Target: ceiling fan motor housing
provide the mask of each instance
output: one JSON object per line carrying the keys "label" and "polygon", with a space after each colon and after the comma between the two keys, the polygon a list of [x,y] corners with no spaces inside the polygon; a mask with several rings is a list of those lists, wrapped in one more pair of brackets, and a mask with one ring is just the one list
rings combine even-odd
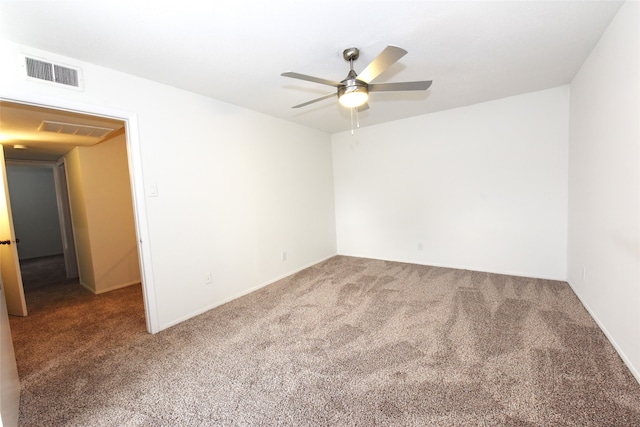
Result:
{"label": "ceiling fan motor housing", "polygon": [[338,87],[338,97],[342,97],[345,93],[346,94],[354,92],[363,92],[368,93],[368,85],[364,82],[357,79],[346,79],[340,82],[344,84]]}
{"label": "ceiling fan motor housing", "polygon": [[348,74],[346,78],[340,82],[342,84],[338,88],[338,97],[340,97],[344,94],[354,92],[364,92],[368,93],[368,84],[358,79],[355,70],[351,69]]}

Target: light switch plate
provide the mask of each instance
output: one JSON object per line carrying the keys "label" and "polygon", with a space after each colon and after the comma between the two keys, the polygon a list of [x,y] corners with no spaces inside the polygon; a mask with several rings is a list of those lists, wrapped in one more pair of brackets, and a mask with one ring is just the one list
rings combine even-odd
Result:
{"label": "light switch plate", "polygon": [[158,189],[157,184],[153,183],[148,185],[148,196],[151,197],[158,197]]}

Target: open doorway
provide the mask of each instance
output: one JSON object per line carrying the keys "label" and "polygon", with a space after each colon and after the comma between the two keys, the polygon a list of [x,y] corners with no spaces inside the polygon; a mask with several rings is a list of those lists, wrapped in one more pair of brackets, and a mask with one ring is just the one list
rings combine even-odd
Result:
{"label": "open doorway", "polygon": [[[76,213],[75,221],[80,223],[75,237],[70,240],[79,244],[77,262],[71,261],[78,269],[81,284],[97,294],[133,284],[131,280],[127,281],[123,269],[131,272],[134,268],[138,275],[133,281],[143,284],[144,308],[148,332],[155,332],[153,299],[147,297],[151,292],[148,274],[144,274],[143,250],[139,245],[146,234],[146,222],[139,212],[144,210],[144,201],[140,199],[142,192],[135,193],[134,181],[141,181],[139,170],[135,177],[128,175],[132,164],[139,164],[139,158],[133,160],[130,153],[139,150],[137,137],[133,137],[133,144],[127,134],[129,128],[137,129],[134,116],[125,114],[119,117],[96,115],[6,100],[1,100],[0,111],[3,117],[3,146],[9,162],[54,162],[56,167],[63,166],[67,175],[73,175],[65,187],[69,192],[70,210]],[[35,144],[30,140],[31,149],[7,139],[6,124],[19,125],[21,120],[13,119],[7,108],[15,106],[31,114],[39,115],[39,132],[46,126],[54,127],[49,133],[61,134],[55,128],[68,128],[70,124],[79,124],[74,134],[62,136],[67,141],[73,141],[75,137],[86,136],[95,129],[110,134],[111,143],[95,143],[89,147],[71,142],[51,141],[46,144]],[[111,212],[105,212],[104,206],[128,205],[110,195],[100,194],[87,203],[86,195],[95,194],[91,191],[101,184],[112,187],[115,180],[124,183],[128,190],[129,247],[122,251],[112,249],[96,255],[95,251],[88,249],[87,242],[108,234],[120,236],[117,243],[122,243],[122,230],[127,227]],[[127,174],[125,178],[116,178],[118,167],[112,156],[118,149],[120,153],[120,166],[124,165]],[[64,115],[72,117],[52,120],[44,118],[47,114]],[[92,123],[83,126],[82,120],[95,121],[107,120],[105,125]],[[93,224],[95,233],[89,237],[87,229]],[[70,234],[62,227],[60,231],[70,239]],[[121,124],[119,128],[112,126],[113,122]],[[87,176],[87,171],[96,172],[91,176]],[[67,270],[69,262],[65,255]]]}
{"label": "open doorway", "polygon": [[20,241],[16,243],[24,290],[26,294],[31,289],[39,288],[45,286],[51,287],[78,278],[78,272],[73,233],[63,161],[49,162],[5,159],[8,185],[13,223],[16,237]]}

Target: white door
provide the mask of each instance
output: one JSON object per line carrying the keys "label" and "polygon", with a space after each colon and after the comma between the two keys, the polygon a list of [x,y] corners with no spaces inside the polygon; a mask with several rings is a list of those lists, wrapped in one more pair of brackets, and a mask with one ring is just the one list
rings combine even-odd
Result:
{"label": "white door", "polygon": [[13,427],[18,425],[19,404],[20,394],[20,387],[15,356],[10,329],[5,297],[4,289],[0,273],[0,370],[0,426],[7,427]]}
{"label": "white door", "polygon": [[0,267],[8,314],[12,315],[23,316],[27,316],[27,310],[17,249],[16,238],[12,219],[7,180],[6,167],[3,148],[0,144],[0,177],[3,181],[0,187],[0,244]]}

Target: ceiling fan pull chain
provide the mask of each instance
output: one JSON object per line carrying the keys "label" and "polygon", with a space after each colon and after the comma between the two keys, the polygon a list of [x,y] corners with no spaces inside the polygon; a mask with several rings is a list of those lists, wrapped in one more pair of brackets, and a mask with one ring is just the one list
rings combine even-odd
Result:
{"label": "ceiling fan pull chain", "polygon": [[358,128],[360,127],[359,120],[359,111],[358,107],[356,107],[352,108],[356,110],[356,128]]}
{"label": "ceiling fan pull chain", "polygon": [[354,123],[353,112],[354,108],[352,108],[350,109],[351,121],[351,135],[354,135]]}

